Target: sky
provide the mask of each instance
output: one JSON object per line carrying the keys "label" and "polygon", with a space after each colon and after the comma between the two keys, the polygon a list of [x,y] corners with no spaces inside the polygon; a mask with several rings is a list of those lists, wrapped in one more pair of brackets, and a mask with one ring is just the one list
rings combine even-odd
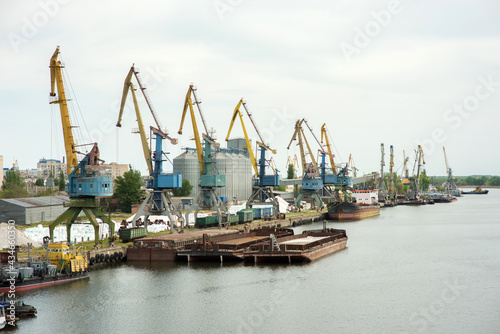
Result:
{"label": "sky", "polygon": [[[35,168],[41,158],[61,159],[65,155],[59,108],[49,103],[50,78],[48,64],[54,51],[59,45],[69,81],[65,83],[72,99],[70,116],[78,144],[98,142],[102,160],[129,164],[146,175],[147,169],[138,135],[130,133],[137,125],[130,95],[121,128],[115,128],[124,80],[132,64],[139,68],[155,110],[172,137],[180,138],[178,146],[165,143],[164,148],[172,160],[186,147],[194,147],[191,119],[187,116],[182,135],[177,134],[188,84],[195,83],[208,126],[216,130],[217,139],[223,147],[233,111],[240,98],[244,98],[268,144],[278,152],[272,158],[285,176],[287,156],[301,156],[295,143],[287,149],[297,119],[305,117],[319,140],[321,124],[326,123],[336,156],[336,163],[345,163],[351,154],[358,169],[365,173],[380,170],[381,143],[385,144],[386,172],[389,165],[389,146],[394,145],[396,171],[400,173],[405,149],[411,174],[417,146],[422,145],[427,175],[446,175],[442,146],[446,147],[448,162],[455,175],[499,175],[500,106],[500,1],[417,1],[409,0],[369,1],[250,1],[246,0],[186,1],[99,1],[53,0],[23,1],[1,0],[0,5],[0,70],[0,107],[1,123],[0,152],[7,168],[17,159],[21,169]],[[155,124],[144,100],[140,95],[139,104],[146,128]],[[315,155],[320,146],[306,130],[306,136]],[[253,141],[256,135],[245,115],[245,124]],[[232,137],[242,136],[239,122],[232,131]]]}

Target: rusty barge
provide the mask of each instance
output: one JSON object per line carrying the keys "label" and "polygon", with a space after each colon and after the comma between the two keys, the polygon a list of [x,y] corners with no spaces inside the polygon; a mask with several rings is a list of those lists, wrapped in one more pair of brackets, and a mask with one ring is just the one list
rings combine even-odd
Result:
{"label": "rusty barge", "polygon": [[347,239],[346,231],[338,229],[323,229],[321,230],[313,230],[305,231],[301,234],[274,238],[271,236],[269,241],[250,246],[244,253],[244,257],[245,261],[253,261],[254,263],[267,262],[309,262],[346,248]]}

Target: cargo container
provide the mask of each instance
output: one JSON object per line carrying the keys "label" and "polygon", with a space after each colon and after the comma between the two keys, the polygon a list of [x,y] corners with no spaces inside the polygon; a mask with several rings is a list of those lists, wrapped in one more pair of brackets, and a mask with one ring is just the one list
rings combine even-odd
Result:
{"label": "cargo container", "polygon": [[196,220],[196,227],[204,227],[213,226],[217,224],[217,216],[208,216],[204,217],[197,217]]}
{"label": "cargo container", "polygon": [[251,209],[245,209],[237,212],[237,214],[239,218],[239,223],[243,223],[250,222],[253,220],[254,216],[254,211]]}
{"label": "cargo container", "polygon": [[147,236],[147,228],[145,227],[136,227],[134,228],[120,229],[119,231],[119,235],[120,239],[126,242],[134,239],[141,238]]}

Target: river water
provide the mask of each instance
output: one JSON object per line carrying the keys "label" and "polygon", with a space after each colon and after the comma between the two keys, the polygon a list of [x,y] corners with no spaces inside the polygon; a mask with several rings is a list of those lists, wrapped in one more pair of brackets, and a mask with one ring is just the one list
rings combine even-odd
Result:
{"label": "river water", "polygon": [[[8,330],[19,333],[500,333],[500,189],[492,189],[488,195],[466,195],[454,203],[415,207],[403,206],[382,209],[381,216],[348,223],[328,223],[328,227],[346,229],[349,238],[347,249],[306,264],[247,265],[240,263],[213,263],[125,264],[91,271],[89,280],[51,287],[24,294],[25,302],[38,308],[38,317],[21,321],[17,328]],[[321,228],[322,223],[298,227],[296,231]]]}

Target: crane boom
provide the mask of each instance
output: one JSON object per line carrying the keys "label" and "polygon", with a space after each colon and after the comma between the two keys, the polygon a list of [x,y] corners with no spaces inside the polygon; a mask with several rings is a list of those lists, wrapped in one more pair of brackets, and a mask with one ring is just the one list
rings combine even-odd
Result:
{"label": "crane boom", "polygon": [[147,138],[139,108],[134,86],[131,80],[134,72],[134,66],[132,66],[125,80],[123,89],[121,102],[119,116],[116,126],[121,128],[121,121],[123,114],[124,109],[129,90],[131,92],[135,109],[140,137],[144,155],[150,176],[154,172],[152,162],[151,152],[149,147]]}
{"label": "crane boom", "polygon": [[[181,136],[186,113],[189,107],[191,117],[193,130],[197,153],[198,159],[199,164],[200,162],[200,168],[202,175],[204,171],[204,163],[203,151],[200,138],[193,107],[193,103],[191,98],[191,94],[194,93],[194,88],[192,84],[191,84],[188,89],[185,100],[183,110],[180,127],[178,132]],[[206,130],[206,126],[205,122],[203,122]],[[202,111],[199,108],[200,113]],[[199,102],[198,105],[198,109],[199,107]]]}
{"label": "crane boom", "polygon": [[325,141],[325,145],[327,148],[328,153],[332,170],[333,170],[334,174],[336,174],[336,167],[334,161],[334,154],[332,154],[330,142],[328,137],[327,132],[326,123],[324,123],[321,128],[321,142],[322,144],[324,139]]}
{"label": "crane boom", "polygon": [[306,161],[306,158],[304,150],[304,141],[308,150],[308,153],[317,172],[318,169],[316,161],[303,131],[302,124],[306,119],[301,119],[296,122],[295,126],[295,130],[287,149],[289,149],[291,145],[294,140],[298,140],[299,149],[300,149],[301,158],[303,174],[304,175],[306,170],[308,169],[308,165]]}
{"label": "crane boom", "polygon": [[[64,67],[58,59],[59,52],[59,47],[58,45],[55,51],[51,58],[49,68],[50,68],[51,88],[50,96],[55,99],[49,103],[54,104],[59,104],[62,123],[67,163],[67,174],[69,175],[78,164],[77,153],[75,149],[75,145],[69,114],[61,70]],[[55,88],[57,85],[57,95],[55,92]]]}
{"label": "crane boom", "polygon": [[234,110],[231,121],[229,129],[225,140],[228,141],[232,129],[235,121],[238,116],[241,122],[242,127],[250,159],[256,176],[258,176],[259,175],[256,158],[254,154],[250,140],[245,127],[242,115],[239,109],[244,102],[243,101],[243,97],[238,103]]}

